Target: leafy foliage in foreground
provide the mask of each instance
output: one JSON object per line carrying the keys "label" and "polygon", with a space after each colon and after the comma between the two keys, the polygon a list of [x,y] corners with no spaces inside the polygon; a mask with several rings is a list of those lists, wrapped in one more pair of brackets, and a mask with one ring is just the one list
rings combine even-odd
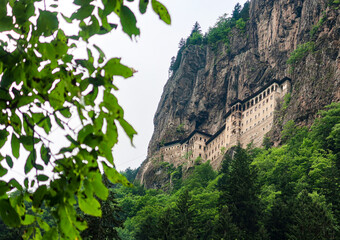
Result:
{"label": "leafy foliage in foreground", "polygon": [[[124,112],[114,94],[117,88],[113,83],[113,76],[128,78],[134,74],[134,70],[122,64],[119,58],[106,59],[104,52],[89,40],[94,36],[108,34],[119,25],[110,21],[112,15],[117,16],[123,31],[131,38],[138,36],[140,32],[135,15],[123,0],[102,0],[70,1],[78,8],[70,16],[66,16],[58,2],[35,0],[1,0],[0,5],[0,32],[2,36],[0,43],[0,148],[11,146],[12,153],[8,152],[5,156],[0,155],[0,177],[5,177],[9,170],[19,163],[12,160],[28,157],[24,162],[25,180],[23,186],[14,178],[9,181],[0,180],[0,215],[3,222],[11,227],[27,226],[23,234],[23,239],[81,239],[80,232],[87,228],[87,224],[75,210],[76,204],[83,213],[97,217],[102,216],[101,203],[109,197],[109,191],[102,181],[101,168],[112,183],[121,183],[127,187],[131,184],[114,169],[112,149],[118,140],[117,124],[120,125],[131,140],[136,133],[132,127],[124,118]],[[156,0],[140,0],[138,9],[142,14],[146,12],[149,2],[153,10],[165,23],[170,24],[170,17],[165,7]],[[62,139],[66,147],[55,151],[53,132],[58,127],[64,130]],[[72,53],[81,46],[86,46],[87,58],[78,58]],[[63,29],[62,21],[71,24],[73,29],[79,29],[69,36]],[[50,224],[42,217],[45,212],[42,206],[50,213],[54,220],[54,224]],[[32,206],[29,213],[24,203],[28,203]],[[19,194],[7,195],[16,188]],[[45,173],[52,170],[54,175],[51,177]],[[78,127],[71,123],[75,121]]]}
{"label": "leafy foliage in foreground", "polygon": [[174,183],[171,191],[166,193],[160,190],[146,189],[138,185],[130,189],[122,187],[116,188],[117,200],[124,213],[120,216],[125,221],[124,228],[118,228],[119,236],[123,239],[273,239],[339,239],[340,233],[340,197],[339,188],[340,184],[339,143],[340,103],[330,105],[325,111],[320,112],[321,116],[310,129],[297,127],[293,122],[289,122],[283,130],[285,144],[276,148],[258,149],[235,147],[233,159],[226,153],[222,167],[218,173],[213,170],[208,162],[195,166],[192,174],[188,177]]}

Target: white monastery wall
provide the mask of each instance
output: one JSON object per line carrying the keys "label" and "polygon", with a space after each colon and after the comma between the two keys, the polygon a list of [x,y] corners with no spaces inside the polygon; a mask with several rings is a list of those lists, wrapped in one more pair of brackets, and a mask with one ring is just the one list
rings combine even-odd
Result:
{"label": "white monastery wall", "polygon": [[290,90],[290,79],[284,79],[281,81],[274,81],[258,92],[243,100],[238,100],[231,106],[226,116],[226,121],[224,126],[212,136],[209,134],[195,130],[189,137],[181,141],[177,141],[165,144],[160,150],[163,161],[172,163],[177,166],[185,162],[192,162],[199,157],[205,160],[211,160],[213,168],[218,168],[223,157],[225,150],[239,143],[244,147],[252,141],[255,147],[261,147],[265,135],[272,127],[274,116],[276,106]]}

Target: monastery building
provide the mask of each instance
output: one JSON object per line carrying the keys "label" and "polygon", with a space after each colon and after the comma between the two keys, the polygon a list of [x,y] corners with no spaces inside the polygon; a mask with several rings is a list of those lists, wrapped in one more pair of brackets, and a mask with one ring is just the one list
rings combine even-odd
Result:
{"label": "monastery building", "polygon": [[199,157],[204,161],[210,160],[213,167],[217,168],[220,164],[225,151],[231,147],[240,143],[242,147],[252,142],[257,147],[261,146],[265,135],[272,127],[274,116],[274,110],[278,103],[283,100],[284,95],[290,91],[290,79],[285,78],[280,81],[275,80],[267,84],[257,92],[243,100],[238,100],[234,102],[229,106],[229,110],[225,116],[225,124],[213,135],[196,130],[194,131],[185,139],[166,143],[160,148],[160,154],[163,161],[173,163],[175,166],[191,160],[192,162]]}

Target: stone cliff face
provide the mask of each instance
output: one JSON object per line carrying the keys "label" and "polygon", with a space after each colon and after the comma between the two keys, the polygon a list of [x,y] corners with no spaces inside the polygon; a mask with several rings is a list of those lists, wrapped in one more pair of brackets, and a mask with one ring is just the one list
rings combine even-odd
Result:
{"label": "stone cliff face", "polygon": [[[203,46],[191,45],[184,50],[179,68],[169,79],[166,85],[154,119],[154,133],[149,145],[148,156],[141,167],[137,177],[146,187],[158,187],[163,184],[154,181],[168,181],[168,177],[152,159],[156,152],[159,144],[183,138],[196,129],[213,134],[224,124],[224,116],[230,103],[236,99],[243,99],[255,92],[271,80],[289,77],[292,81],[292,90],[290,103],[280,122],[284,123],[291,119],[302,125],[310,125],[315,118],[318,111],[328,104],[340,100],[340,10],[333,5],[329,5],[330,0],[253,0],[250,4],[250,18],[244,30],[233,29],[232,35],[229,46],[221,43],[216,51],[207,45]],[[312,42],[315,48],[293,66],[286,63],[292,52],[306,42]],[[276,125],[271,132],[271,138],[279,144],[279,135],[282,125]],[[315,33],[311,34],[313,27]]]}

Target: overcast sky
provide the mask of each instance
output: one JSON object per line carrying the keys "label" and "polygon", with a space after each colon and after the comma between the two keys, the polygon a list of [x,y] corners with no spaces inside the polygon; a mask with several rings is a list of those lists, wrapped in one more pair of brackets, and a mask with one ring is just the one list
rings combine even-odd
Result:
{"label": "overcast sky", "polygon": [[114,151],[115,163],[118,170],[123,170],[129,167],[136,168],[145,160],[147,153],[147,147],[153,132],[153,118],[156,110],[165,84],[168,78],[168,71],[171,57],[177,55],[178,45],[181,38],[186,38],[190,33],[195,22],[198,21],[201,26],[203,32],[205,32],[216,23],[217,18],[225,13],[230,14],[237,2],[243,5],[245,1],[229,0],[230,1],[216,0],[174,0],[168,1],[162,0],[161,2],[166,6],[170,13],[172,21],[170,26],[160,21],[156,14],[152,12],[150,5],[146,14],[141,16],[137,14],[138,25],[141,31],[141,34],[137,41],[132,41],[120,31],[116,31],[105,37],[97,38],[94,40],[104,51],[108,57],[121,57],[124,64],[132,67],[138,71],[132,78],[126,79],[116,79],[115,83],[119,88],[117,94],[119,102],[124,107],[126,119],[131,123],[138,133],[134,140],[135,149],[131,146],[130,142],[123,132],[120,134],[119,143],[115,146]]}

